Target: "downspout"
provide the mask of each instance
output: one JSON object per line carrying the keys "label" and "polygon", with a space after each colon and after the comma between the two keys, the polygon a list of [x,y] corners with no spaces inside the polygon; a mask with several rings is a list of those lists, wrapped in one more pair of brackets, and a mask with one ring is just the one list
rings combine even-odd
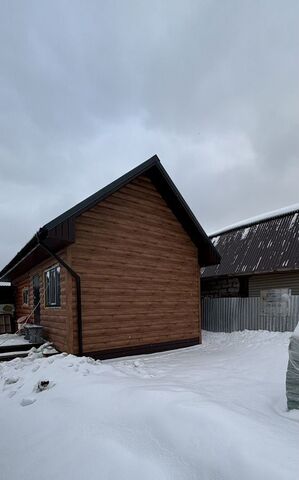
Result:
{"label": "downspout", "polygon": [[79,356],[83,356],[83,348],[82,325],[82,314],[81,291],[81,281],[80,277],[63,259],[49,248],[43,241],[40,236],[40,232],[37,232],[36,235],[39,245],[46,250],[48,254],[56,259],[60,265],[62,265],[71,275],[74,278],[76,286],[76,294],[77,316],[78,338],[78,350]]}

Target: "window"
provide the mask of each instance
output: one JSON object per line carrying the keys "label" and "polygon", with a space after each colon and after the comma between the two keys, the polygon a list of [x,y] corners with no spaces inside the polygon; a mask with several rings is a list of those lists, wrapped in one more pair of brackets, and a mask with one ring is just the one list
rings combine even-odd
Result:
{"label": "window", "polygon": [[56,266],[49,269],[45,272],[45,307],[55,307],[60,306],[60,266]]}
{"label": "window", "polygon": [[23,288],[22,292],[23,304],[25,305],[29,305],[29,290],[26,286],[26,288]]}

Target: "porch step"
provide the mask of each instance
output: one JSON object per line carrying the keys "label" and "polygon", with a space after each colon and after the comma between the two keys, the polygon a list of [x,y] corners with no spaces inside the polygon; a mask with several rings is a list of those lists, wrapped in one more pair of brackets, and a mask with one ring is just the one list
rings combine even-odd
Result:
{"label": "porch step", "polygon": [[23,344],[13,345],[4,345],[6,344],[0,345],[0,354],[13,351],[16,352],[27,351],[27,354],[29,350],[34,347],[37,348],[41,346],[43,344],[39,343],[29,343],[27,342]]}
{"label": "porch step", "polygon": [[22,358],[26,357],[28,354],[28,350],[24,351],[17,350],[19,351],[12,351],[8,352],[0,353],[0,362],[3,361],[7,361],[12,360],[17,357]]}
{"label": "porch step", "polygon": [[[4,361],[8,361],[12,360],[16,358],[24,358],[28,356],[29,350],[16,350],[14,349],[13,351],[5,352],[1,352],[0,355],[0,362]],[[54,353],[43,353],[43,357],[47,358],[48,357],[58,354],[60,352],[56,352]]]}

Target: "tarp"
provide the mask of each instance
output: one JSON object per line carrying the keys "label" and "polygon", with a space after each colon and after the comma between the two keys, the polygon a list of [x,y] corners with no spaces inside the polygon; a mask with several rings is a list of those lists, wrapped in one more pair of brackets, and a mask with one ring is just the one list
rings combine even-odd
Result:
{"label": "tarp", "polygon": [[289,350],[289,359],[287,372],[286,379],[286,389],[287,401],[288,409],[299,409],[299,323],[295,330],[290,339]]}

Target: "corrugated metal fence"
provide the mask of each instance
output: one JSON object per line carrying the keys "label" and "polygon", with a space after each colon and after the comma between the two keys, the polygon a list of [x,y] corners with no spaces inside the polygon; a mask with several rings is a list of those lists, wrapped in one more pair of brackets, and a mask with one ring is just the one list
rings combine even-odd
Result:
{"label": "corrugated metal fence", "polygon": [[271,312],[271,314],[264,314],[262,310],[260,297],[242,298],[204,298],[202,302],[202,328],[206,330],[218,332],[227,332],[238,331],[246,329],[251,330],[288,331],[293,331],[299,320],[299,296],[291,296],[290,299],[289,311],[287,315],[282,315],[278,309]]}

